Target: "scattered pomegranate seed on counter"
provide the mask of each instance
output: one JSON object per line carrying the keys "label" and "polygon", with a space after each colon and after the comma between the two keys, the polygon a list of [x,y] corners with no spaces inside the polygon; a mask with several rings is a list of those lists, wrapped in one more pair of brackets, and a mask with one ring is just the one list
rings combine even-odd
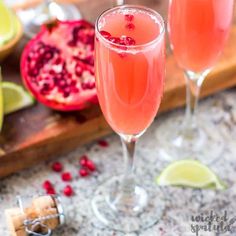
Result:
{"label": "scattered pomegranate seed on counter", "polygon": [[86,167],[88,159],[89,158],[85,155],[84,155],[80,157],[80,161],[79,162],[82,167]]}
{"label": "scattered pomegranate seed on counter", "polygon": [[81,177],[85,177],[89,175],[89,173],[87,169],[85,169],[83,168],[79,170],[79,174]]}
{"label": "scattered pomegranate seed on counter", "polygon": [[104,147],[108,147],[109,145],[107,141],[105,140],[99,140],[98,143],[99,146]]}
{"label": "scattered pomegranate seed on counter", "polygon": [[56,194],[56,192],[54,188],[52,183],[50,182],[52,181],[47,180],[45,182],[44,180],[43,187],[45,190],[47,194],[51,194],[52,195]]}
{"label": "scattered pomegranate seed on counter", "polygon": [[65,196],[69,197],[73,195],[74,195],[74,193],[73,188],[69,185],[68,185],[64,188],[63,192]]}
{"label": "scattered pomegranate seed on counter", "polygon": [[54,162],[52,166],[52,169],[56,172],[61,172],[63,168],[62,164],[59,162]]}
{"label": "scattered pomegranate seed on counter", "polygon": [[53,187],[52,183],[48,180],[46,180],[45,182],[44,180],[43,187],[44,189],[48,189]]}
{"label": "scattered pomegranate seed on counter", "polygon": [[87,176],[91,173],[88,172],[90,171],[92,172],[96,170],[96,166],[94,162],[93,161],[89,159],[87,155],[83,155],[82,157],[81,155],[79,162],[81,167],[82,167],[79,172],[80,176],[83,177]]}
{"label": "scattered pomegranate seed on counter", "polygon": [[66,172],[62,173],[61,177],[63,181],[71,181],[72,180],[72,176],[70,172]]}
{"label": "scattered pomegranate seed on counter", "polygon": [[96,167],[93,161],[89,160],[87,160],[86,165],[86,166],[89,170],[93,172],[94,171],[96,170]]}
{"label": "scattered pomegranate seed on counter", "polygon": [[[92,173],[93,172],[97,170],[96,164],[85,154],[79,157],[79,164],[80,168],[78,172],[79,176],[83,178],[91,175]],[[73,177],[72,172],[68,171],[66,171],[62,172],[64,168],[62,163],[57,161],[53,163],[51,167],[54,172],[60,173],[60,177],[62,181],[67,182],[71,182],[74,180],[72,179],[77,180]],[[43,188],[47,194],[52,194],[50,195],[56,194],[56,191],[53,184],[50,180],[45,180],[42,185]],[[65,196],[69,197],[73,195],[74,195],[74,193],[73,189],[70,185],[66,185],[63,189],[63,192]],[[99,140],[101,141],[98,141],[98,144],[103,147],[107,147],[108,145],[107,141],[103,140]]]}
{"label": "scattered pomegranate seed on counter", "polygon": [[56,193],[55,189],[54,188],[50,188],[46,190],[46,193],[51,195],[55,195]]}

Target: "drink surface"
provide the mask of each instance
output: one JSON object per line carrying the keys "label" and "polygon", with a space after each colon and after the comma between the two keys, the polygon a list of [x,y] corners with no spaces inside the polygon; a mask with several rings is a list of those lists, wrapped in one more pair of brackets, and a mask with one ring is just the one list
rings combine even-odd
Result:
{"label": "drink surface", "polygon": [[201,72],[212,67],[216,62],[224,47],[230,28],[233,10],[233,0],[170,0],[169,11],[168,27],[171,44],[175,57],[180,67],[195,72]]}
{"label": "drink surface", "polygon": [[[140,10],[132,10],[128,11],[124,9],[104,16],[101,22],[99,30],[108,32],[111,38],[109,41],[113,41],[113,37],[123,39],[129,39],[128,44],[118,46],[111,45],[103,38],[96,38],[96,82],[99,101],[104,115],[109,124],[116,132],[124,134],[137,134],[143,131],[150,125],[154,118],[159,107],[163,90],[165,54],[164,36],[160,33],[162,29],[161,23],[152,15]],[[131,44],[136,48],[131,48]]]}

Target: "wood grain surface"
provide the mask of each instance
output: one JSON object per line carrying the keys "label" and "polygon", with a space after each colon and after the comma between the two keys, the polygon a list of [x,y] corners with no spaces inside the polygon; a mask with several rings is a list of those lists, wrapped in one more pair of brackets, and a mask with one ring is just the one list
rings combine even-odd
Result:
{"label": "wood grain surface", "polygon": [[[64,113],[54,111],[40,104],[36,104],[34,107],[23,110],[7,116],[5,118],[3,130],[0,136],[1,149],[0,158],[0,177],[6,176],[10,174],[31,166],[41,161],[50,159],[68,152],[73,149],[81,145],[97,139],[112,132],[112,131],[105,121],[98,106],[93,106],[86,110],[78,112]],[[208,76],[203,85],[201,97],[209,95],[219,91],[236,85],[236,17],[234,17],[234,25],[231,32],[230,37],[222,56],[215,68]],[[184,105],[185,101],[185,80],[183,76],[183,72],[179,69],[172,54],[167,56],[167,70],[164,97],[160,108],[160,112],[164,112],[177,107]],[[4,80],[15,81],[13,82],[21,83],[19,68],[20,55],[23,47],[27,40],[23,38],[16,51],[1,64],[3,73]],[[77,0],[79,1],[72,0],[76,4],[86,19],[93,22],[102,11],[114,5],[115,1],[102,0],[98,1]],[[128,3],[137,4],[142,4],[153,8],[157,10],[166,18],[167,0],[157,1],[159,0],[139,0],[137,1],[127,1]]]}

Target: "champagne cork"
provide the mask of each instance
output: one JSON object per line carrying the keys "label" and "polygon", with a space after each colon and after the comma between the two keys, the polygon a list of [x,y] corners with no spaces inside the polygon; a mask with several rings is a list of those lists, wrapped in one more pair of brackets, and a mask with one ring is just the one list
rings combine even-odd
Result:
{"label": "champagne cork", "polygon": [[[32,205],[34,210],[39,217],[43,217],[56,215],[59,213],[57,207],[57,205],[54,199],[50,196],[43,196],[33,200]],[[41,222],[46,225],[51,229],[55,229],[60,223],[59,217],[55,217]],[[27,213],[27,210],[26,211]]]}
{"label": "champagne cork", "polygon": [[20,208],[11,208],[13,209],[9,209],[5,210],[5,214],[9,230],[10,230],[11,236],[27,236],[23,223],[26,219],[26,215],[21,212]]}
{"label": "champagne cork", "polygon": [[[27,236],[25,222],[32,222],[37,220],[41,223],[33,226],[34,232],[40,233],[44,233],[48,229],[52,230],[62,224],[61,220],[61,216],[60,216],[62,209],[58,198],[50,196],[39,196],[41,197],[34,198],[30,206],[26,208],[22,209],[18,208],[14,208],[5,210],[5,213],[9,229],[11,233],[11,236]],[[29,229],[31,226],[29,224]]]}

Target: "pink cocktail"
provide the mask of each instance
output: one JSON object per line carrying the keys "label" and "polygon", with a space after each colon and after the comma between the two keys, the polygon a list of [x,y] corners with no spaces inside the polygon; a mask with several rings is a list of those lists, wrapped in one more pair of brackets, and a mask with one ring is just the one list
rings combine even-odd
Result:
{"label": "pink cocktail", "polygon": [[233,0],[170,0],[169,17],[169,34],[171,43],[175,57],[180,67],[196,72],[201,72],[214,66],[223,49],[228,36],[231,24],[233,4]]}
{"label": "pink cocktail", "polygon": [[[138,230],[147,226],[147,224],[154,224],[159,218],[156,214],[160,214],[162,207],[161,201],[155,198],[149,196],[149,190],[138,186],[145,181],[138,181],[133,172],[133,165],[135,144],[138,138],[152,122],[158,110],[163,92],[165,65],[165,55],[164,24],[160,15],[154,11],[145,7],[124,5],[107,11],[98,18],[96,25],[95,54],[96,78],[97,91],[100,105],[103,113],[107,121],[114,131],[120,135],[123,144],[125,164],[124,175],[118,177],[114,177],[103,186],[97,190],[92,205],[97,218],[111,228],[126,232],[130,232]],[[151,190],[157,189],[156,187],[152,187]],[[145,219],[150,219],[149,223]]]}
{"label": "pink cocktail", "polygon": [[199,123],[196,114],[197,114],[198,99],[201,86],[205,78],[217,61],[223,50],[229,34],[233,11],[233,0],[169,0],[168,28],[171,48],[178,64],[185,72],[187,86],[186,109],[186,115],[181,127],[179,129],[179,122],[172,122],[169,133],[163,127],[164,133],[159,127],[160,136],[159,140],[161,145],[165,150],[165,156],[172,160],[177,159],[191,158],[200,160],[208,164],[220,156],[225,145],[220,132],[211,132],[216,129],[212,123],[207,121],[207,119],[202,117]]}
{"label": "pink cocktail", "polygon": [[[100,106],[106,119],[110,125],[117,133],[133,135],[138,134],[145,130],[152,122],[156,114],[159,107],[163,91],[165,55],[164,50],[164,40],[158,43],[154,43],[149,46],[144,45],[154,40],[160,35],[161,25],[157,24],[149,15],[137,12],[130,14],[120,13],[118,11],[110,15],[106,15],[103,19],[105,23],[98,29],[104,34],[107,32],[107,38],[102,38],[102,35],[97,37],[96,44],[96,72],[97,88]],[[111,44],[111,42],[117,41],[118,45]]]}

